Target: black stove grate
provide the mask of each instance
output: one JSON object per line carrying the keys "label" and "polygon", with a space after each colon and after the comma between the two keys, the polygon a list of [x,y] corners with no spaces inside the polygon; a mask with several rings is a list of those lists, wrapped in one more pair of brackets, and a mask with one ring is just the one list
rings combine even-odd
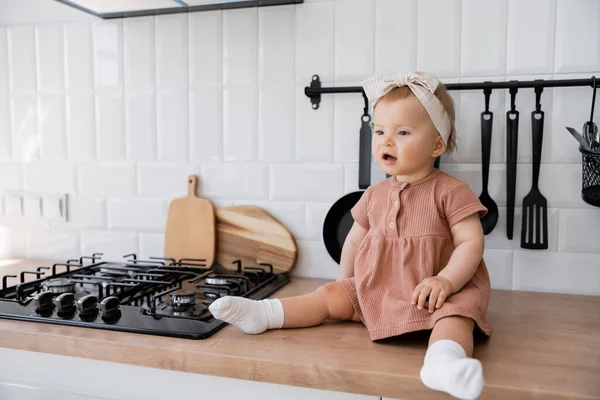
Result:
{"label": "black stove grate", "polygon": [[[24,271],[19,275],[4,275],[0,292],[0,318],[113,330],[194,339],[205,339],[226,325],[224,321],[216,320],[207,308],[216,299],[225,295],[242,296],[258,300],[269,296],[291,281],[289,275],[273,273],[273,265],[243,266],[241,260],[234,261],[234,269],[228,269],[216,263],[208,267],[203,259],[172,259],[152,257],[148,260],[139,260],[135,254],[124,255],[124,262],[101,261],[102,253],[96,253],[91,256],[47,266],[40,266],[34,271]],[[35,275],[36,279],[26,282],[27,275]]]}

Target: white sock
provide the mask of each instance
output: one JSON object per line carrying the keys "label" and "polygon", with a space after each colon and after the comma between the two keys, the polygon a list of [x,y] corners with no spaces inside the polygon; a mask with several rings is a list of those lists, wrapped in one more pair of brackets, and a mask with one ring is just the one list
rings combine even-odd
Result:
{"label": "white sock", "polygon": [[462,399],[476,399],[480,394],[484,385],[482,366],[479,360],[467,357],[465,352],[461,345],[454,341],[450,340],[440,340],[433,343],[428,349],[425,356],[423,368],[421,368],[420,375],[422,381],[428,388],[446,392],[455,397]]}
{"label": "white sock", "polygon": [[263,332],[268,329],[278,329],[283,326],[284,318],[284,311],[280,299],[275,299],[253,300],[247,298],[234,296],[226,296],[216,300],[209,306],[209,310],[215,318],[237,326],[245,332],[251,334],[258,334]]}

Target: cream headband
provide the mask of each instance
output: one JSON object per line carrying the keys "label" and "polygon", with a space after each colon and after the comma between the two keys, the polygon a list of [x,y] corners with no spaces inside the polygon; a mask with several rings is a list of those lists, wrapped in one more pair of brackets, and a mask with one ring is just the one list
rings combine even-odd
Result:
{"label": "cream headband", "polygon": [[373,106],[387,93],[396,87],[408,86],[422,104],[428,113],[434,125],[442,137],[446,145],[451,131],[451,122],[445,109],[434,93],[438,86],[439,82],[436,78],[426,73],[420,72],[412,73],[400,73],[390,76],[373,77],[363,81],[362,86],[368,99],[372,102]]}

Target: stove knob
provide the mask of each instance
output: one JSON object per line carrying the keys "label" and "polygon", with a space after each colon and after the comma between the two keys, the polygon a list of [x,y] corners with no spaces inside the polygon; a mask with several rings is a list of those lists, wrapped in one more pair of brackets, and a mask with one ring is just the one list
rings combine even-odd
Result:
{"label": "stove knob", "polygon": [[53,308],[53,293],[48,291],[44,291],[39,293],[34,296],[34,303],[36,307],[36,311],[39,313],[54,309]]}
{"label": "stove knob", "polygon": [[80,314],[87,315],[95,313],[97,310],[97,297],[91,294],[80,298],[77,302],[77,308]]}
{"label": "stove knob", "polygon": [[60,313],[66,313],[73,312],[75,308],[75,299],[73,293],[64,293],[58,296],[54,300],[57,307],[57,311]]}
{"label": "stove knob", "polygon": [[119,308],[120,304],[120,299],[114,296],[110,296],[103,299],[100,303],[100,310],[103,318],[110,318],[115,316],[120,312]]}

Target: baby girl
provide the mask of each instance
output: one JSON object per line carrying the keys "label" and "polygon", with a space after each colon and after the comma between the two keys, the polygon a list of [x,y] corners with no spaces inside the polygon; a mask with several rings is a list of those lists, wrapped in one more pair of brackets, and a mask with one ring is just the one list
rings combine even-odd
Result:
{"label": "baby girl", "polygon": [[455,148],[454,104],[443,84],[427,73],[401,73],[392,76],[374,77],[363,82],[363,88],[373,107],[374,118],[372,152],[377,162],[390,177],[368,188],[351,211],[355,221],[343,245],[338,279],[302,296],[277,299],[253,300],[241,297],[224,297],[217,300],[209,307],[214,317],[237,326],[248,334],[257,334],[269,329],[308,327],[321,324],[325,319],[363,322],[372,341],[419,330],[432,330],[420,375],[423,384],[431,389],[446,392],[460,399],[474,399],[480,395],[484,382],[481,362],[472,358],[474,329],[490,336],[491,328],[485,317],[490,295],[490,278],[483,258],[484,236],[480,219],[487,211],[466,183],[435,168],[434,161],[440,155]]}

